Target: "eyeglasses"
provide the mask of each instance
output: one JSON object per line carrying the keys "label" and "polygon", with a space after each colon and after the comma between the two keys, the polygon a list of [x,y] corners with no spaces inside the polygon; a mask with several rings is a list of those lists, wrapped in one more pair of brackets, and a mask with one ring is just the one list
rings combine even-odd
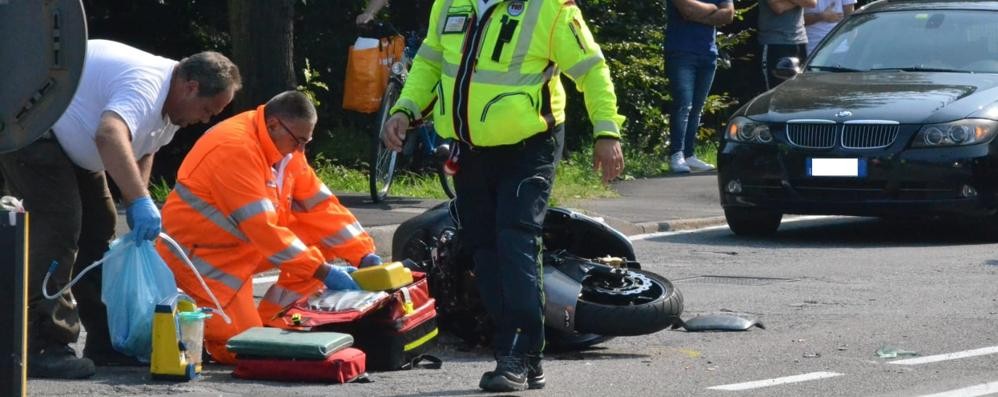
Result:
{"label": "eyeglasses", "polygon": [[299,137],[292,133],[292,131],[280,118],[275,118],[280,125],[286,132],[290,136],[294,139],[297,145],[297,148],[302,149],[309,143],[312,141],[312,137],[308,138],[303,138]]}

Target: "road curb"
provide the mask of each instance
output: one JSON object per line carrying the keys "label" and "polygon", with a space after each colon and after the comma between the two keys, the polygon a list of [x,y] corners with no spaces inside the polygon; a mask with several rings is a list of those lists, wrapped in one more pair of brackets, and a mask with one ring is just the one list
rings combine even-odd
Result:
{"label": "road curb", "polygon": [[[688,230],[724,225],[726,222],[724,216],[667,220],[635,223],[586,211],[586,215],[602,220],[615,229],[627,236],[631,236],[652,233]],[[392,239],[395,231],[399,225],[394,224],[369,227],[365,229],[374,240],[379,255],[385,258],[391,258]]]}
{"label": "road curb", "polygon": [[610,216],[606,216],[592,211],[580,209],[570,208],[573,210],[603,221],[610,226],[627,236],[631,236],[651,233],[697,229],[707,227],[724,225],[727,222],[723,216],[719,216],[695,218],[673,219],[657,221],[640,222],[636,223]]}

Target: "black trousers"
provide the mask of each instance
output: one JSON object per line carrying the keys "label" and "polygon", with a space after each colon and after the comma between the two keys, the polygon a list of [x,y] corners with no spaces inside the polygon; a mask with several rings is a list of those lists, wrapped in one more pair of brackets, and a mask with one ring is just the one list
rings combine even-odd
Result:
{"label": "black trousers", "polygon": [[42,281],[51,263],[55,261],[60,264],[49,282],[49,292],[53,293],[66,285],[72,276],[103,256],[113,235],[117,215],[104,173],[91,171],[75,166],[55,139],[43,138],[15,152],[0,155],[0,167],[9,192],[22,200],[29,214],[29,234],[28,329],[29,351],[37,351],[53,345],[75,343],[79,336],[81,320],[88,333],[87,350],[111,348],[105,307],[101,300],[101,268],[92,270],[68,293],[55,300],[46,300],[42,294]]}
{"label": "black trousers", "polygon": [[556,163],[561,159],[564,140],[564,125],[558,125],[550,131],[541,133],[513,145],[471,149],[465,145],[460,149],[459,170],[455,177],[460,238],[474,258],[474,269],[482,301],[496,325],[494,348],[497,355],[540,355],[544,345],[544,301],[542,259],[542,228],[554,179]]}

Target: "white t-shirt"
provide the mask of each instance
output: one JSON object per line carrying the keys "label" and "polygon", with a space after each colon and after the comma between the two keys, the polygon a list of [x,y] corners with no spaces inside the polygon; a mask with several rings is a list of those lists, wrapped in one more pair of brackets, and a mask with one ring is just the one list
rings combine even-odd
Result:
{"label": "white t-shirt", "polygon": [[[835,27],[837,23],[821,21],[810,25],[805,26],[808,40],[807,47],[807,55],[811,55],[819,42]],[[805,8],[804,14],[814,14],[821,13],[830,6],[838,12],[844,14],[843,5],[855,4],[857,0],[817,0],[817,7],[809,8]]]}
{"label": "white t-shirt", "polygon": [[84,68],[77,90],[68,108],[52,128],[61,146],[71,160],[78,166],[96,172],[103,171],[105,167],[97,149],[95,137],[102,112],[111,111],[121,116],[130,130],[132,149],[137,160],[154,152],[171,141],[179,126],[172,124],[162,112],[169,88],[176,61],[147,53],[120,43],[104,40],[88,40]]}

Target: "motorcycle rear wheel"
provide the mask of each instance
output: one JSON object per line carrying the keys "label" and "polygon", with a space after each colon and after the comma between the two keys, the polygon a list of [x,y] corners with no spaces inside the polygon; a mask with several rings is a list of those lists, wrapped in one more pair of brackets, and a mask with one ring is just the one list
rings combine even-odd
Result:
{"label": "motorcycle rear wheel", "polygon": [[683,297],[670,281],[661,276],[647,271],[637,270],[627,270],[620,282],[610,283],[605,279],[592,279],[588,277],[605,277],[601,275],[591,275],[583,280],[584,291],[576,306],[575,328],[577,332],[613,336],[632,336],[650,334],[672,326],[678,321],[683,310]]}

